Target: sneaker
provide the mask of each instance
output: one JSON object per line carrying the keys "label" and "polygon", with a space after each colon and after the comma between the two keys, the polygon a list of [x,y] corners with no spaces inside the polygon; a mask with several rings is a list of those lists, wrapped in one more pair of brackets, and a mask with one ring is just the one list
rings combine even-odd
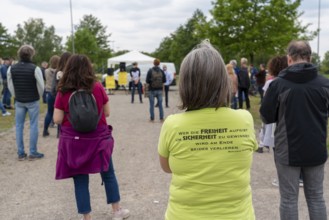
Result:
{"label": "sneaker", "polygon": [[21,161],[25,160],[27,158],[27,154],[25,153],[22,155],[18,155],[18,160]]}
{"label": "sneaker", "polygon": [[28,158],[30,161],[43,158],[44,156],[44,154],[36,152],[37,153],[31,154],[30,154]]}
{"label": "sneaker", "polygon": [[120,208],[120,209],[112,213],[112,220],[122,220],[128,218],[130,215],[130,211],[128,209],[124,209]]}
{"label": "sneaker", "polygon": [[263,153],[263,147],[259,147],[256,151],[258,153]]}
{"label": "sneaker", "polygon": [[263,146],[268,150],[266,151],[270,152],[270,147],[268,146]]}
{"label": "sneaker", "polygon": [[48,131],[46,130],[44,130],[43,133],[43,137],[49,136],[50,135]]}
{"label": "sneaker", "polygon": [[303,180],[300,179],[299,182],[299,187],[303,187]]}
{"label": "sneaker", "polygon": [[7,111],[1,115],[5,117],[6,116],[10,116],[12,114],[10,112]]}
{"label": "sneaker", "polygon": [[272,181],[272,185],[278,187],[279,185],[279,183],[277,179],[275,179]]}

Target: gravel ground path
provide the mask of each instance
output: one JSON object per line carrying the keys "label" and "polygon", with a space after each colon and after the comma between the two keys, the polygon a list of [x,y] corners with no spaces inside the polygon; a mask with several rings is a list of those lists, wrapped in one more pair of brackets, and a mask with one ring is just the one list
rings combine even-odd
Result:
{"label": "gravel ground path", "polygon": [[[121,205],[131,211],[130,220],[162,220],[165,212],[168,198],[168,190],[171,177],[161,171],[158,161],[157,144],[161,125],[157,116],[154,123],[148,122],[149,116],[148,112],[149,102],[145,99],[143,104],[138,103],[130,104],[130,96],[120,91],[110,97],[111,115],[108,121],[114,128],[113,134],[115,141],[115,146],[113,158],[115,168],[121,191]],[[57,149],[56,129],[51,128],[49,137],[44,138],[40,135],[38,144],[40,152],[45,153],[45,158],[37,161],[17,161],[16,154],[15,133],[14,129],[0,134],[0,219],[9,220],[77,220],[81,217],[77,214],[75,202],[72,179],[58,181],[54,180]],[[272,186],[271,182],[276,176],[272,152],[260,154],[255,153],[253,165],[251,173],[252,179],[253,202],[257,220],[279,220],[279,192],[277,187]],[[111,220],[110,206],[106,205],[105,195],[100,176],[98,174],[90,176],[90,186],[93,214],[93,220]],[[173,88],[170,92],[170,108],[165,108],[165,116],[179,111],[177,107],[178,101],[177,89]],[[305,220],[309,219],[306,205],[302,188],[300,188],[299,211],[300,220]],[[329,167],[327,162],[325,180],[325,197],[329,205],[329,177],[328,173]],[[41,115],[39,122],[39,135],[42,130],[44,115]],[[28,144],[28,123],[25,127],[25,143]],[[159,110],[155,109],[156,117]]]}

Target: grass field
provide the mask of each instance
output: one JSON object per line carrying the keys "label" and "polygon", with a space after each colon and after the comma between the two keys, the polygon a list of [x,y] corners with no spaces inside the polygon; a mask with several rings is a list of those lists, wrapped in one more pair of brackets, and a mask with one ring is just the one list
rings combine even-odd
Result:
{"label": "grass field", "polygon": [[[11,116],[2,117],[4,116],[0,115],[0,132],[2,132],[6,131],[11,128],[15,125],[15,110],[6,110],[9,111],[11,114]],[[47,107],[47,105],[42,102],[42,99],[40,102],[40,114],[44,113],[46,111]],[[13,103],[14,103],[13,99],[12,102]],[[28,117],[29,116],[25,117],[28,118]]]}

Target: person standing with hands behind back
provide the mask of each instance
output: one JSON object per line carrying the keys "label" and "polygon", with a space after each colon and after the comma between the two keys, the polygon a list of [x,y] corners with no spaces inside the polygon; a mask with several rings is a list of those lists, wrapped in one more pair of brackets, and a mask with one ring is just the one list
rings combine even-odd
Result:
{"label": "person standing with hands behind back", "polygon": [[141,103],[143,103],[142,98],[142,85],[140,81],[140,77],[141,73],[140,69],[138,67],[138,63],[136,62],[133,63],[133,67],[130,71],[130,74],[132,82],[132,92],[131,103],[134,103],[134,97],[136,86],[138,91],[140,102]]}
{"label": "person standing with hands behind back", "polygon": [[255,220],[250,183],[250,171],[254,151],[257,147],[252,116],[247,110],[233,110],[229,106],[231,92],[231,83],[227,73],[225,65],[221,56],[208,42],[204,42],[191,51],[183,60],[180,70],[179,93],[182,104],[180,109],[185,109],[185,112],[168,116],[162,127],[158,146],[159,158],[162,169],[166,172],[172,174],[169,202],[165,216],[165,220],[219,220],[223,219],[238,220]]}

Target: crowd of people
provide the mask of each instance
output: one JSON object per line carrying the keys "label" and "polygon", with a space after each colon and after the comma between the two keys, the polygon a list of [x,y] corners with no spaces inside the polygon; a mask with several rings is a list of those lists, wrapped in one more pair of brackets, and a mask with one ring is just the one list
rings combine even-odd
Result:
{"label": "crowd of people", "polygon": [[[165,216],[165,220],[208,219],[255,219],[250,182],[250,173],[254,151],[262,152],[265,146],[273,149],[280,194],[280,220],[298,220],[298,201],[299,181],[302,175],[304,183],[304,191],[309,212],[310,219],[327,220],[327,213],[323,193],[324,169],[328,155],[326,142],[329,105],[329,80],[319,75],[317,69],[311,62],[311,49],[307,41],[293,41],[288,45],[287,54],[273,57],[267,64],[260,64],[259,70],[248,64],[247,58],[241,58],[239,68],[235,59],[226,64],[221,55],[208,41],[204,41],[187,54],[181,65],[178,91],[181,103],[179,107],[183,112],[165,117],[162,102],[162,95],[165,94],[165,106],[169,108],[168,93],[171,80],[165,65],[160,69],[160,59],[155,59],[147,74],[150,121],[155,121],[154,109],[156,104],[159,109],[159,120],[163,122],[158,143],[159,162],[163,171],[172,175],[168,204]],[[34,160],[43,158],[44,154],[37,150],[38,134],[38,122],[41,97],[47,104],[47,111],[44,121],[43,137],[49,136],[48,128],[52,122],[58,125],[58,154],[56,168],[56,179],[73,178],[77,208],[84,220],[91,220],[91,211],[89,186],[89,174],[100,173],[105,189],[107,201],[112,206],[113,220],[120,220],[130,217],[129,209],[121,208],[119,186],[114,171],[112,157],[113,145],[112,128],[105,119],[110,115],[109,99],[103,86],[97,79],[88,56],[66,52],[59,56],[53,56],[39,68],[31,61],[35,52],[32,46],[24,45],[18,51],[19,61],[11,66],[9,61],[1,67],[2,80],[4,85],[2,104],[0,101],[3,116],[11,115],[6,109],[15,108],[16,138],[18,160]],[[255,134],[253,117],[249,111],[250,107],[249,96],[251,87],[260,95],[260,113],[263,123],[258,142]],[[134,63],[130,75],[133,83],[131,102],[134,103],[134,93],[137,87],[140,103],[142,101],[139,64]],[[25,151],[23,136],[24,122],[28,113],[30,122],[29,156]],[[85,113],[96,118],[94,127],[84,122],[89,117],[79,117]],[[15,98],[14,107],[11,102],[11,96]],[[242,109],[245,101],[246,110]]]}

